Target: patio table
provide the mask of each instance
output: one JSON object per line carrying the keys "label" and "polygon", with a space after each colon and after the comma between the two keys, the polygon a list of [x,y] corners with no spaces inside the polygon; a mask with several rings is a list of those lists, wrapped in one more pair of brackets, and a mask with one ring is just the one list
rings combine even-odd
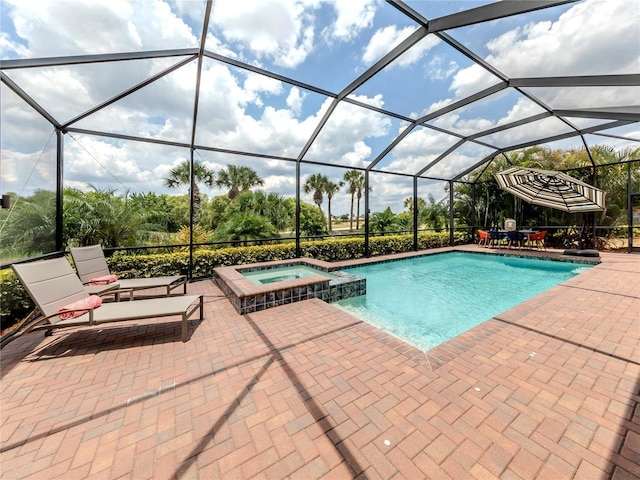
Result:
{"label": "patio table", "polygon": [[526,248],[531,249],[530,242],[530,235],[537,233],[538,233],[538,231],[529,229],[522,229],[518,231],[526,237],[525,243],[528,247]]}

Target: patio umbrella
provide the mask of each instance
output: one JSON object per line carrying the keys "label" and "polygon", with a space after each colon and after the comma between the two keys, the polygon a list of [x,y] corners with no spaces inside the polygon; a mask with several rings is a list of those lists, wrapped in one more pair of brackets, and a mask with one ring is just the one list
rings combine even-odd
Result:
{"label": "patio umbrella", "polygon": [[571,213],[600,211],[605,210],[605,192],[588,184],[561,172],[519,167],[511,167],[494,175],[500,188],[530,203],[565,211]]}

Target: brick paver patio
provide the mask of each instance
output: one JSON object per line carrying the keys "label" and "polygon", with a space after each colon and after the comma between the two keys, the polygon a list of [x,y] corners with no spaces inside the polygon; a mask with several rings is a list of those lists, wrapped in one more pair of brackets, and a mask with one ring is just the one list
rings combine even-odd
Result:
{"label": "brick paver patio", "polygon": [[167,319],[62,331],[48,338],[37,332],[12,342],[1,352],[0,475],[2,479],[281,479],[450,479],[632,479],[640,476],[640,255],[602,254],[602,264],[486,322],[426,355],[320,300],[309,300],[240,317],[210,279],[189,284],[188,293],[205,293],[205,321],[191,321],[189,342],[180,342],[180,322]]}

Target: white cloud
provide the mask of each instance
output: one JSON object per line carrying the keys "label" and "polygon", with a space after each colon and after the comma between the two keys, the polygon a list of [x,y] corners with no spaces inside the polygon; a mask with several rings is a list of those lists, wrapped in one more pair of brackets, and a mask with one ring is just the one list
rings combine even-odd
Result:
{"label": "white cloud", "polygon": [[306,96],[306,94],[301,92],[299,88],[295,87],[292,87],[286,101],[286,103],[289,108],[294,115],[298,115],[300,113],[304,99]]}
{"label": "white cloud", "polygon": [[6,0],[4,8],[10,7],[9,14],[13,20],[17,34],[28,42],[28,54],[32,57],[39,57],[81,54],[93,54],[169,48],[197,47],[197,39],[186,24],[172,13],[168,4],[160,0],[148,0],[144,2],[129,2],[125,0],[94,1],[88,2],[83,0],[35,1]]}
{"label": "white cloud", "polygon": [[[405,27],[400,29],[395,25],[389,25],[376,31],[365,48],[361,59],[363,64],[370,65],[377,61],[394,48],[413,33],[417,29],[414,27]],[[390,67],[406,67],[414,64],[422,58],[426,53],[441,41],[433,35],[428,35],[394,61]]]}
{"label": "white cloud", "polygon": [[637,73],[639,65],[638,56],[640,13],[637,3],[624,0],[592,0],[574,5],[554,22],[547,21],[528,25],[512,30],[489,42],[487,46],[490,52],[486,59],[508,75],[520,77],[536,76],[589,75],[625,73]]}
{"label": "white cloud", "polygon": [[238,42],[247,47],[259,58],[266,58],[273,61],[277,65],[292,68],[302,63],[313,48],[313,18],[310,14],[306,14],[302,5],[298,3],[284,0],[253,0],[249,2],[239,2],[235,0],[217,0],[214,5],[212,13],[212,21],[222,33],[225,39],[231,42]]}
{"label": "white cloud", "polygon": [[341,41],[348,41],[352,40],[360,34],[363,30],[372,26],[375,14],[380,2],[379,0],[329,0],[335,11],[336,19],[323,29],[322,35],[329,43],[333,39],[337,39]]}
{"label": "white cloud", "polygon": [[459,70],[459,66],[455,61],[449,60],[445,65],[445,59],[440,55],[433,55],[427,65],[425,74],[429,78],[437,80],[445,80],[449,78]]}

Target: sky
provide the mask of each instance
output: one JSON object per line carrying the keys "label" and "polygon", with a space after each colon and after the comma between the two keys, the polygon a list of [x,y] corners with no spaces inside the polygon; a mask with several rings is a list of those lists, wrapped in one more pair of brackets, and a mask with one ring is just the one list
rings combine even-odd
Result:
{"label": "sky", "polygon": [[[227,57],[315,87],[320,93],[204,57],[198,102],[195,144],[296,160],[333,100],[323,92],[338,94],[419,26],[386,2],[375,0],[214,0],[205,45],[206,52]],[[348,96],[358,102],[398,114],[393,116],[342,101],[305,154],[304,160],[327,163],[336,167],[301,164],[303,179],[321,172],[337,183],[349,167],[366,168],[408,125],[407,119],[419,118],[499,83],[499,79],[431,33]],[[640,2],[625,0],[586,0],[490,22],[453,29],[446,33],[509,78],[640,73]],[[0,6],[0,59],[5,60],[195,48],[199,46],[205,0],[44,0],[3,0]],[[435,128],[417,127],[375,165],[379,170],[415,174],[460,141],[454,134],[469,135],[545,111],[527,93],[554,109],[589,108],[640,105],[639,87],[584,87],[566,89],[550,88],[504,89],[469,106],[435,117],[427,122]],[[172,168],[190,157],[189,149],[75,133],[64,134],[64,186],[116,189],[119,193],[187,193],[165,188],[164,181]],[[173,57],[82,65],[3,70],[7,77],[63,124],[181,61],[184,57]],[[70,125],[79,128],[189,144],[191,137],[196,90],[197,62],[191,61],[138,91]],[[56,136],[52,126],[2,83],[1,90],[1,191],[28,195],[38,188],[54,189]],[[571,130],[556,118],[547,119],[479,138],[484,144],[467,142],[425,173],[435,179],[447,179],[503,147]],[[295,162],[197,150],[194,157],[216,172],[230,164],[251,166],[266,181],[262,189],[295,197]],[[411,177],[371,173],[371,210],[402,212],[404,200],[413,194]],[[422,1],[405,2],[428,20],[491,3],[484,1]],[[588,144],[607,144],[619,149],[639,147],[640,127],[637,123],[607,131],[628,140],[585,135]],[[418,196],[445,199],[445,181],[420,179]],[[333,214],[348,213],[350,200],[345,188],[331,200]],[[580,148],[582,140],[575,138],[546,145],[552,148]],[[573,124],[582,127],[604,124],[603,120],[575,118]],[[202,191],[210,196],[225,193],[224,189],[203,187]],[[302,194],[302,200],[312,203],[312,196]]]}

